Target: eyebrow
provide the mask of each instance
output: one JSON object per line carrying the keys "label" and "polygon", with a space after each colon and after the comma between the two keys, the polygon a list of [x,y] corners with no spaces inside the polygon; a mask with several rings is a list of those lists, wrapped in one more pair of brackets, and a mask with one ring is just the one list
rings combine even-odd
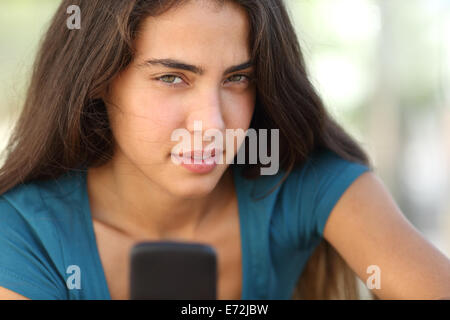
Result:
{"label": "eyebrow", "polygon": [[[178,60],[172,59],[151,59],[147,60],[139,65],[140,66],[157,65],[161,65],[168,68],[177,69],[181,69],[189,71],[200,75],[204,74],[204,70],[200,67],[183,62]],[[223,72],[223,75],[234,72],[246,69],[254,66],[253,62],[251,60],[228,68]]]}

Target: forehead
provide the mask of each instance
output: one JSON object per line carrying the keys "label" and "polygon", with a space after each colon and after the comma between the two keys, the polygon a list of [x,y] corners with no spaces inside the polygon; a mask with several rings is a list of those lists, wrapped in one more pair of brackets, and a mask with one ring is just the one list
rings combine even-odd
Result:
{"label": "forehead", "polygon": [[136,40],[137,56],[143,58],[153,57],[176,58],[193,62],[197,60],[210,60],[212,64],[217,58],[225,63],[248,60],[250,56],[249,35],[250,28],[246,10],[233,2],[225,2],[222,6],[212,5],[210,1],[190,1],[180,6],[169,10],[158,16],[145,18],[140,27]]}

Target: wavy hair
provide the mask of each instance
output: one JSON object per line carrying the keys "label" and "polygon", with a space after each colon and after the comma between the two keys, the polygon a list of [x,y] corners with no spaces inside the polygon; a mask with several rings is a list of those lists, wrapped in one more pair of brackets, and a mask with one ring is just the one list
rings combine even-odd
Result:
{"label": "wavy hair", "polygon": [[[156,16],[189,0],[63,0],[53,18],[40,44],[23,108],[5,149],[5,161],[0,170],[0,195],[18,184],[34,180],[54,179],[69,170],[85,165],[91,167],[100,166],[112,158],[114,143],[104,101],[98,98],[111,82],[132,60],[135,54],[134,41],[141,22],[148,16]],[[246,10],[250,24],[250,42],[252,58],[255,64],[255,79],[257,91],[255,110],[250,128],[279,129],[280,146],[280,167],[287,171],[284,179],[293,168],[302,166],[314,150],[330,149],[345,159],[372,167],[367,155],[359,145],[329,114],[309,79],[299,43],[286,7],[282,0],[228,0],[237,3]],[[332,246],[324,238],[308,261],[298,280],[293,299],[359,299],[359,294],[356,275]],[[66,7],[77,4],[82,10],[82,28],[74,32],[66,27]],[[246,178],[257,179],[262,165],[258,160],[257,164],[247,165],[243,172]],[[220,5],[226,0],[210,0]]]}

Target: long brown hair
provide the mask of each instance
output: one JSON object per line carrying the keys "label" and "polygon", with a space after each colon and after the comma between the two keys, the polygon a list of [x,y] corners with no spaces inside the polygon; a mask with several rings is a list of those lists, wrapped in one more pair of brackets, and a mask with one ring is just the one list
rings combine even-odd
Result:
{"label": "long brown hair", "polygon": [[[5,150],[5,161],[0,171],[0,195],[18,184],[34,180],[55,179],[67,171],[82,166],[96,167],[103,164],[112,158],[114,142],[104,102],[98,97],[109,85],[112,79],[132,61],[134,54],[133,41],[142,20],[149,15],[156,16],[187,0],[64,0],[59,7],[41,43],[34,66],[24,106]],[[279,129],[280,147],[280,167],[286,170],[286,176],[295,166],[302,166],[313,151],[323,148],[331,150],[345,159],[367,165],[372,168],[367,155],[353,138],[348,135],[330,116],[308,78],[302,53],[288,13],[282,0],[228,0],[238,3],[246,10],[250,23],[250,35],[252,59],[256,68],[255,80],[257,89],[257,100],[250,128]],[[359,298],[356,276],[334,248],[323,239],[308,262],[300,277],[293,298],[298,299],[355,299]],[[67,9],[71,5],[78,5],[82,11],[81,30],[71,30],[66,27]],[[247,178],[257,178],[261,163],[246,166],[244,173]],[[225,0],[215,0],[220,6]]]}

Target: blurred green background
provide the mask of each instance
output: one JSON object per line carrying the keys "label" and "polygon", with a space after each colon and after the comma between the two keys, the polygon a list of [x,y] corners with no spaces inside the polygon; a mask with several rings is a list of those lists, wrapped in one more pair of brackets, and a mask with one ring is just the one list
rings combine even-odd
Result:
{"label": "blurred green background", "polygon": [[[328,109],[361,144],[371,156],[378,172],[407,218],[441,251],[450,257],[450,0],[286,0],[304,53],[311,79],[322,97]],[[60,1],[56,0],[0,0],[0,151],[4,148],[12,126],[20,112],[31,66],[38,43]]]}
{"label": "blurred green background", "polygon": [[361,143],[373,159],[379,175],[388,187],[405,215],[429,240],[450,257],[450,0],[287,0],[289,5],[312,79],[330,111]]}

